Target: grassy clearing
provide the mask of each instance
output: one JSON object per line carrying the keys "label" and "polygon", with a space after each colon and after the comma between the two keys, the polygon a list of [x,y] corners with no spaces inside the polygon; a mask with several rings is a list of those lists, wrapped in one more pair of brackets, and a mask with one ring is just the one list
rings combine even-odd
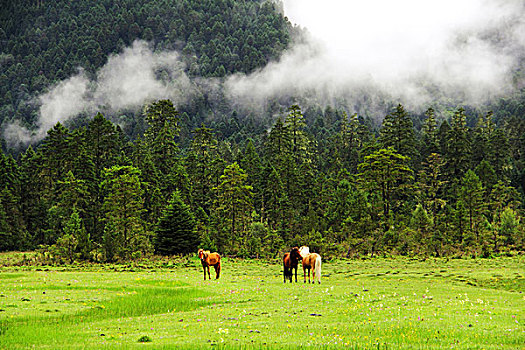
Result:
{"label": "grassy clearing", "polygon": [[300,283],[283,284],[280,265],[254,261],[236,261],[225,259],[224,272],[219,281],[202,281],[202,273],[197,258],[185,268],[174,265],[169,268],[148,267],[90,266],[64,269],[52,268],[4,268],[0,273],[0,348],[131,348],[149,346],[155,348],[300,348],[304,347],[366,349],[519,349],[525,342],[525,313],[524,260],[520,257],[494,260],[433,260],[421,261],[405,259],[345,260],[324,263],[322,285],[312,285]]}

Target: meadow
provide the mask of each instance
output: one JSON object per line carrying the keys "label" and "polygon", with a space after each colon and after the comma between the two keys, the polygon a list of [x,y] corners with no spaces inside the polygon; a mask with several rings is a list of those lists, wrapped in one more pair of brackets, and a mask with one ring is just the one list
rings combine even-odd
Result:
{"label": "meadow", "polygon": [[525,266],[523,256],[508,258],[486,259],[427,259],[423,261],[407,258],[324,261],[322,284],[303,284],[301,269],[298,275],[299,283],[283,284],[282,269],[277,260],[273,261],[223,259],[223,272],[219,280],[203,281],[202,270],[198,257],[185,259],[177,258],[123,265],[7,266],[0,267],[0,349],[39,349],[186,348],[190,349],[269,348],[421,349],[521,349],[525,343]]}

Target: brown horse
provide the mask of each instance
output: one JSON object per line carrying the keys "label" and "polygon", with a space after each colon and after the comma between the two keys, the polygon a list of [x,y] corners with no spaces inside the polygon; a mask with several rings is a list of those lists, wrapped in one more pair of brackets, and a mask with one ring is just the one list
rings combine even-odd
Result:
{"label": "brown horse", "polygon": [[216,274],[216,279],[219,279],[221,268],[221,258],[219,254],[214,252],[215,253],[210,253],[210,251],[205,251],[202,249],[198,249],[198,255],[201,261],[203,267],[204,273],[204,280],[206,280],[206,271],[209,279],[211,279],[210,274],[210,266],[214,267]]}
{"label": "brown horse", "polygon": [[283,263],[284,271],[283,273],[284,283],[286,283],[286,279],[289,279],[290,283],[292,283],[293,269],[295,269],[295,282],[297,282],[297,269],[298,263],[302,258],[297,247],[294,247],[290,252],[285,254],[283,258]]}
{"label": "brown horse", "polygon": [[304,279],[304,283],[306,283],[306,270],[308,270],[309,283],[311,283],[310,276],[310,270],[312,270],[313,278],[313,284],[317,280],[320,285],[321,281],[321,264],[322,264],[320,255],[315,253],[309,253],[303,257],[302,262]]}

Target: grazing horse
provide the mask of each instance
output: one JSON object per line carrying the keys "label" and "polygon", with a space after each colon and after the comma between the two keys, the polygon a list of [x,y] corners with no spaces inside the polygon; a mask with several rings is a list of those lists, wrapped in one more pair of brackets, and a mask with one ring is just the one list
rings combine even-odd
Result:
{"label": "grazing horse", "polygon": [[297,272],[298,264],[299,260],[302,260],[302,256],[301,256],[297,247],[294,247],[290,252],[285,254],[283,258],[283,264],[284,270],[283,274],[284,282],[285,284],[287,277],[292,284],[293,269],[295,269],[295,282],[297,282]]}
{"label": "grazing horse", "polygon": [[300,248],[300,252],[303,257],[302,262],[304,279],[304,283],[306,283],[306,270],[308,270],[309,283],[311,283],[310,276],[310,270],[312,270],[313,278],[313,284],[317,280],[320,285],[321,281],[321,267],[322,263],[320,255],[315,253],[309,253],[309,248],[304,246]]}
{"label": "grazing horse", "polygon": [[211,279],[210,274],[210,266],[214,267],[216,274],[216,279],[219,279],[221,268],[221,258],[219,254],[214,252],[215,253],[210,253],[210,251],[205,251],[202,249],[198,249],[198,255],[201,261],[203,267],[204,273],[204,280],[206,280],[206,271],[208,275],[208,279]]}

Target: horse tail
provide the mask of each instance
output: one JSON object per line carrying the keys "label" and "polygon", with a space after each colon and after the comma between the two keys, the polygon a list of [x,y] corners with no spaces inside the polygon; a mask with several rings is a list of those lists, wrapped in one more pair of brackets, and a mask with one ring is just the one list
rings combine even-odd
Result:
{"label": "horse tail", "polygon": [[321,266],[322,264],[321,257],[322,256],[318,255],[315,261],[315,275],[317,280],[320,285],[321,282]]}

